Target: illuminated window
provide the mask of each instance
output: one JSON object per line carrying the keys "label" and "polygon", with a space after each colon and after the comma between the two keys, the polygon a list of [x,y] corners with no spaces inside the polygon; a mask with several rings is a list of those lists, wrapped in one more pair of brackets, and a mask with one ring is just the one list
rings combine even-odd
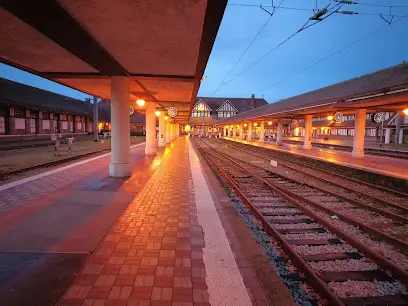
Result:
{"label": "illuminated window", "polygon": [[193,108],[191,116],[194,117],[210,117],[211,108],[208,107],[208,106],[204,101],[200,100],[201,101],[197,102]]}

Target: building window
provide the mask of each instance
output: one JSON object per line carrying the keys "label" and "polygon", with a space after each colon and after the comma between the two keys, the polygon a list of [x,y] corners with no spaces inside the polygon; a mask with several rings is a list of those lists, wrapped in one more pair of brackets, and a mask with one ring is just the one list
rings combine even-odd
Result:
{"label": "building window", "polygon": [[48,112],[42,112],[42,119],[49,120],[50,118],[50,113]]}
{"label": "building window", "polygon": [[30,127],[29,125],[30,131],[31,133],[35,133],[36,131],[36,120],[34,119],[30,119]]}
{"label": "building window", "polygon": [[66,121],[67,121],[68,117],[67,118],[67,114],[61,114],[60,117],[61,115],[61,120]]}
{"label": "building window", "polygon": [[14,107],[14,115],[15,117],[24,118],[26,114],[25,111],[25,109],[20,107],[16,107],[15,109]]}
{"label": "building window", "polygon": [[5,133],[5,119],[4,117],[0,117],[0,133]]}
{"label": "building window", "polygon": [[219,111],[218,113],[218,117],[225,118],[226,118],[236,115],[236,112],[232,111]]}

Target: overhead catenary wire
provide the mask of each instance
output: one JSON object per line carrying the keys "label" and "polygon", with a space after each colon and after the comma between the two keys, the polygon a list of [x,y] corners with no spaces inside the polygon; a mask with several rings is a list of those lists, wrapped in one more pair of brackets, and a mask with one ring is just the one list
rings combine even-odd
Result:
{"label": "overhead catenary wire", "polygon": [[400,17],[402,18],[396,20],[390,24],[382,27],[357,40],[356,40],[342,48],[320,59],[288,76],[263,89],[259,91],[258,90],[258,94],[264,94],[266,90],[267,91],[271,89],[284,81],[288,80],[303,72],[320,63],[326,60],[331,57],[340,53],[358,43],[372,36],[405,18],[406,17]]}
{"label": "overhead catenary wire", "polygon": [[324,20],[332,15],[335,11],[341,7],[341,5],[339,4],[333,7],[328,9],[326,14],[329,14],[325,17],[319,20],[315,20],[315,22],[308,25],[308,24],[311,20],[310,18],[307,20],[303,26],[287,38],[281,42],[262,56],[253,62],[243,70],[234,76],[234,77],[220,85],[217,91],[236,79],[245,73],[251,68],[257,64],[268,56],[273,52],[279,48],[290,40],[302,31]]}
{"label": "overhead catenary wire", "polygon": [[[353,14],[363,15],[370,16],[376,16],[381,17],[381,15],[383,16],[387,16],[392,17],[390,16],[399,17],[408,17],[408,15],[403,15],[389,14],[391,13],[385,14],[375,13],[363,12],[359,11],[361,12],[353,12]],[[289,7],[281,6],[280,8],[281,10],[285,10],[304,11],[313,12],[314,10],[309,8],[305,8]],[[259,4],[247,4],[231,3],[227,5],[230,6],[234,6],[251,7],[255,7],[259,8]],[[264,5],[262,6],[266,8],[268,7],[272,7],[273,6]],[[408,6],[392,6],[395,7],[407,7],[408,9]],[[391,6],[382,6],[388,8]],[[340,12],[335,12],[338,13],[342,13]]]}
{"label": "overhead catenary wire", "polygon": [[[281,1],[277,7],[273,7],[272,13],[270,13],[264,9],[260,6],[262,9],[270,14],[269,18],[266,21],[260,29],[256,34],[247,47],[237,60],[221,82],[211,95],[212,96],[219,90],[231,73],[235,68],[237,65],[245,55],[259,36],[261,32],[265,29],[271,19],[275,13],[281,6],[282,4],[285,0],[281,0]],[[273,1],[272,4],[273,6]]]}

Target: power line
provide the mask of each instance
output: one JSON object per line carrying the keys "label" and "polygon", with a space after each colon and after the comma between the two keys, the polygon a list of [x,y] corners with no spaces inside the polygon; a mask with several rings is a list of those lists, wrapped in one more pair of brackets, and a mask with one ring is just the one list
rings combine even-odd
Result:
{"label": "power line", "polygon": [[259,94],[271,89],[272,88],[286,80],[290,79],[299,74],[307,70],[313,66],[318,64],[333,56],[338,54],[356,44],[372,36],[393,24],[394,24],[400,21],[406,17],[403,17],[397,20],[396,20],[392,23],[376,30],[376,31],[372,32],[365,36],[357,40],[338,50],[319,60],[314,62],[313,63],[298,71],[280,80],[272,85],[267,87],[263,89],[258,92]]}
{"label": "power line", "polygon": [[306,29],[324,20],[332,15],[341,5],[335,5],[335,6],[331,8],[330,7],[328,11],[326,6],[326,12],[327,16],[315,21],[314,23],[308,25],[308,23],[312,20],[311,18],[307,20],[305,24],[298,30],[291,35],[280,43],[275,47],[270,50],[265,54],[252,63],[243,70],[237,74],[232,78],[228,81],[221,84],[217,90],[221,89],[222,88],[237,78],[242,75],[251,68],[257,64],[272,53],[290,40],[295,36],[305,29]]}
{"label": "power line", "polygon": [[[392,17],[390,16],[399,17],[408,17],[408,15],[397,15],[388,13],[388,14],[369,13],[367,12],[354,12],[354,14],[372,16],[385,16]],[[285,10],[304,11],[312,12],[315,10],[307,8],[288,7],[282,6],[279,8]],[[260,6],[261,5],[253,4],[246,4],[232,3],[227,5],[231,6],[248,7],[255,7],[259,8]],[[261,6],[266,7],[272,7],[273,9],[273,6],[263,5]],[[408,7],[408,6],[392,6],[395,7]],[[391,6],[382,6],[388,8]],[[377,5],[380,6],[382,5]]]}
{"label": "power line", "polygon": [[260,29],[247,47],[232,67],[216,89],[215,89],[211,95],[212,96],[220,89],[222,85],[229,76],[234,69],[244,56],[261,33],[267,25],[273,16],[276,11],[280,8],[282,4],[285,0],[281,0],[280,4],[275,8],[274,6],[272,13],[267,12],[271,15],[269,17]]}
{"label": "power line", "polygon": [[408,5],[392,5],[376,4],[360,2],[357,2],[345,0],[331,0],[334,2],[345,4],[353,4],[366,6],[379,7],[383,7],[388,8],[393,7],[397,8],[400,7],[408,7]]}

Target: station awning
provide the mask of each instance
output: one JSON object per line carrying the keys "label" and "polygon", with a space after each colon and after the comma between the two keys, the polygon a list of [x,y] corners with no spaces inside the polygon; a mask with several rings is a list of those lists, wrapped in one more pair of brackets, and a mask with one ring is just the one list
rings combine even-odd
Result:
{"label": "station awning", "polygon": [[110,76],[128,76],[131,80],[131,91],[130,102],[141,98],[147,101],[154,101],[164,108],[175,106],[180,110],[177,120],[187,122],[192,104],[195,98],[228,0],[142,0],[138,1],[126,0],[119,1],[103,0],[47,0],[41,1],[3,0],[0,9],[0,58],[2,62],[101,98],[110,99]]}

